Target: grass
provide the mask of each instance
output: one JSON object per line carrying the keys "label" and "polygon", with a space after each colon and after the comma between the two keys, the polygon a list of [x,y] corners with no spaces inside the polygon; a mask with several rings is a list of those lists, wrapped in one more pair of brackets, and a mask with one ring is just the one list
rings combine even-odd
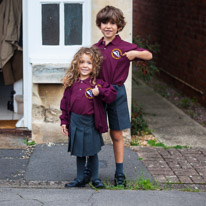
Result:
{"label": "grass", "polygon": [[110,181],[108,180],[104,182],[105,186],[105,189],[114,190],[159,190],[161,189],[158,184],[157,182],[151,181],[152,180],[145,178],[142,174],[140,178],[136,178],[136,181],[128,180],[127,178],[127,185],[126,187],[122,186],[116,186],[112,185]]}
{"label": "grass", "polygon": [[189,148],[189,146],[183,146],[179,145],[173,146],[167,146],[163,143],[162,142],[158,142],[155,140],[148,140],[148,144],[153,147],[161,147],[167,149],[173,148],[178,149]]}
{"label": "grass", "polygon": [[200,192],[200,190],[195,188],[193,189],[189,187],[187,187],[183,189],[180,189],[180,191],[193,192]]}
{"label": "grass", "polygon": [[[157,142],[157,140],[153,140],[153,139],[151,140],[147,140],[148,145],[150,145],[152,147],[161,147],[165,149],[169,149],[173,148],[176,149],[191,148],[188,146],[177,145],[175,146],[168,146],[161,142]],[[138,138],[134,138],[136,139],[132,139],[130,143],[131,146],[139,146],[140,144]]]}

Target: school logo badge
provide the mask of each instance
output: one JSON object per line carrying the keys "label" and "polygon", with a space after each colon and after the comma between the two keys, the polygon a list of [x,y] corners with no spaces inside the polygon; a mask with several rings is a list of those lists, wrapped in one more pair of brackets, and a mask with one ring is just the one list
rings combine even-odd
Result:
{"label": "school logo badge", "polygon": [[87,88],[85,92],[85,94],[86,98],[91,99],[93,98],[92,88]]}
{"label": "school logo badge", "polygon": [[111,53],[112,57],[116,59],[120,59],[122,55],[122,51],[120,49],[116,48],[114,49],[113,49]]}

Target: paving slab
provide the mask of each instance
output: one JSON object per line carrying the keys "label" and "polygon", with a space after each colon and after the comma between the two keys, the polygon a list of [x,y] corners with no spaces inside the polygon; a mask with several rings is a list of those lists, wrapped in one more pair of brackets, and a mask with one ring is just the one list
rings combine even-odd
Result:
{"label": "paving slab", "polygon": [[[76,157],[70,155],[67,151],[67,144],[59,144],[48,146],[46,143],[41,145],[37,145],[30,159],[24,178],[28,181],[68,181],[73,180],[76,176]],[[138,159],[138,155],[133,150],[129,148],[125,148],[124,171],[128,179],[135,180],[143,175],[146,178],[152,180],[152,178],[148,171],[142,162]],[[103,180],[113,180],[115,171],[115,164],[112,145],[104,145],[99,155],[100,168],[99,171],[99,177]]]}
{"label": "paving slab", "polygon": [[204,192],[191,192],[169,191],[143,191],[121,190],[101,190],[97,191],[90,189],[43,189],[36,189],[6,188],[2,188],[0,191],[0,202],[1,206],[7,206],[11,205],[20,206],[37,206],[41,205],[48,206],[66,206],[64,205],[73,206],[113,206],[123,206],[127,205],[132,206],[192,206],[205,206],[206,196]]}
{"label": "paving slab", "polygon": [[25,150],[19,150],[21,149],[15,150],[16,149],[10,150],[2,149],[4,150],[0,150],[0,180],[14,180],[22,178],[26,169],[29,160],[28,158],[24,158],[26,155]]}
{"label": "paving slab", "polygon": [[187,115],[181,110],[174,105],[158,94],[154,92],[154,90],[146,85],[145,83],[138,79],[139,80],[133,80],[133,85],[132,92],[133,102],[143,106],[145,113],[144,117],[148,124],[153,134],[161,141],[165,144],[169,146],[180,145],[185,145],[193,147],[202,147],[206,148],[206,129]]}

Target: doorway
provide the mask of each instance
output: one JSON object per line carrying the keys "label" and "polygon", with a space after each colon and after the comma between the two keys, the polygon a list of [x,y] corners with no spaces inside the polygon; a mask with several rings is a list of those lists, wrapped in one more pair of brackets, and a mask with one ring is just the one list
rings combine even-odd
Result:
{"label": "doorway", "polygon": [[0,0],[0,130],[5,129],[14,129],[18,126],[18,122],[23,116],[23,51],[22,18],[22,0]]}

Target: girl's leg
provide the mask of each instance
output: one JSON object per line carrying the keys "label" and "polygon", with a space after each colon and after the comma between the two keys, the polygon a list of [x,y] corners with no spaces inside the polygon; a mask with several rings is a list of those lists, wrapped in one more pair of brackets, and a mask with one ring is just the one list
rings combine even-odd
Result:
{"label": "girl's leg", "polygon": [[87,157],[78,157],[76,158],[77,170],[77,179],[81,181],[84,179],[84,174],[83,176],[85,166],[86,158]]}
{"label": "girl's leg", "polygon": [[78,157],[76,158],[77,170],[77,178],[71,182],[66,184],[65,185],[66,188],[75,187],[84,187],[85,185],[83,173],[84,173],[84,169],[85,165],[86,157]]}
{"label": "girl's leg", "polygon": [[98,155],[97,154],[93,156],[90,156],[88,159],[88,167],[91,168],[92,172],[92,180],[98,179],[98,175],[99,165]]}
{"label": "girl's leg", "polygon": [[94,156],[90,156],[88,160],[88,165],[90,169],[91,167],[92,171],[92,185],[97,188],[102,188],[106,187],[104,185],[98,177],[99,173],[99,163],[98,156],[96,153]]}
{"label": "girl's leg", "polygon": [[90,182],[92,174],[91,169],[91,167],[89,167],[89,157],[86,157],[86,162],[84,170],[84,182],[87,184]]}

